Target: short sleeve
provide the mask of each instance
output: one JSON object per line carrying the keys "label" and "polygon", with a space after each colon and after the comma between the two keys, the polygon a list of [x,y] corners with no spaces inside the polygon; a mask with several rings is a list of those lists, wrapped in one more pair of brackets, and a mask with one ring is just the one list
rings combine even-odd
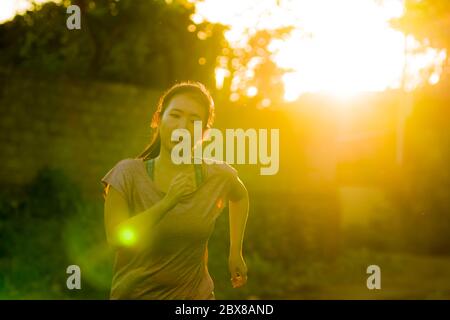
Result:
{"label": "short sleeve", "polygon": [[125,159],[118,162],[101,180],[105,189],[108,184],[118,191],[124,198],[124,199],[128,199],[132,185],[130,170],[130,163],[131,159]]}

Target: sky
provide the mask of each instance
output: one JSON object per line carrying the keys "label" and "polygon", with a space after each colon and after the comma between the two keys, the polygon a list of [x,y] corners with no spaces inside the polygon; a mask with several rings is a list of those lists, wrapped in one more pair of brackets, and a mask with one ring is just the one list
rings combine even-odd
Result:
{"label": "sky", "polygon": [[[22,13],[28,9],[32,8],[31,1],[27,0],[0,0],[0,23],[10,20],[18,13]],[[39,3],[48,2],[48,0],[35,0],[36,3]]]}

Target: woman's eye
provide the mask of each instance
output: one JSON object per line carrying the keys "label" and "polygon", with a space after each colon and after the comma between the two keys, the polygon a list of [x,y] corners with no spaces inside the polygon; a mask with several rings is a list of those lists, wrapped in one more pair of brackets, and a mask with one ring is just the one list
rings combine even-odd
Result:
{"label": "woman's eye", "polygon": [[179,118],[181,116],[177,114],[171,114],[171,116],[175,118]]}

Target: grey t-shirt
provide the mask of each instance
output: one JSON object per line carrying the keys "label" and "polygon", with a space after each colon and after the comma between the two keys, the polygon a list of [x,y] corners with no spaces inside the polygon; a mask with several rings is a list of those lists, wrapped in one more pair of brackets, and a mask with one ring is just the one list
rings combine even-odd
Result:
{"label": "grey t-shirt", "polygon": [[[237,177],[237,171],[226,163],[217,161],[209,164],[204,163],[204,179],[193,194],[170,210],[165,215],[149,232],[153,233],[148,248],[144,251],[137,253],[121,249],[116,250],[110,299],[214,299],[214,284],[207,267],[207,244],[214,228],[215,221],[228,201],[228,196],[232,180]],[[164,197],[164,193],[157,189],[152,179],[147,172],[146,162],[141,159],[127,158],[118,162],[101,180],[105,187],[109,184],[113,187],[126,199],[131,216],[140,213],[153,205]]]}

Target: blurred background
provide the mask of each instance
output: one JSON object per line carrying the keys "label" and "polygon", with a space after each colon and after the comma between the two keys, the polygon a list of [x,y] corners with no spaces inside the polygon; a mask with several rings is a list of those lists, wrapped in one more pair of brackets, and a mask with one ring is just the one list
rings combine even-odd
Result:
{"label": "blurred background", "polygon": [[[450,299],[450,132],[450,61],[450,2],[445,0],[232,0],[228,1],[202,0],[100,0],[46,1],[0,0],[0,299],[107,299],[111,282],[113,255],[105,242],[101,178],[121,159],[138,156],[150,140],[150,120],[160,93],[177,80],[199,80],[211,89],[217,106],[216,128],[280,128],[280,170],[275,176],[261,176],[256,165],[234,165],[250,192],[250,211],[244,243],[244,256],[249,270],[247,286],[236,290],[231,287],[227,264],[229,240],[227,211],[220,216],[209,244],[209,266],[218,299]],[[66,267],[72,264],[81,266],[82,290],[66,289]],[[66,8],[74,3],[81,8],[81,30],[68,30]],[[375,264],[381,267],[381,290],[368,290],[366,268]]]}

